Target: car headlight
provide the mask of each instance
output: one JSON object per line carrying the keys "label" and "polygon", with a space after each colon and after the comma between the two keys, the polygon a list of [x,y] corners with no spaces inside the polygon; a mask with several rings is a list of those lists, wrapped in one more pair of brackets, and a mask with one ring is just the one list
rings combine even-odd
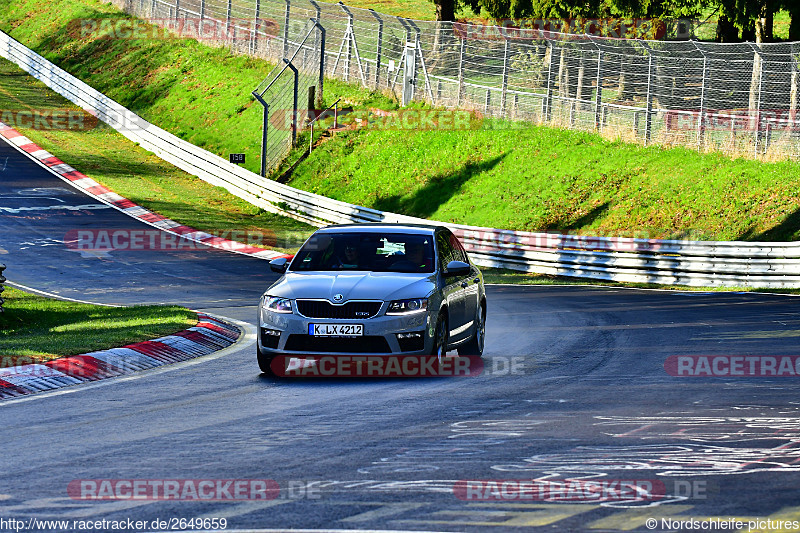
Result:
{"label": "car headlight", "polygon": [[262,299],[262,306],[267,310],[279,313],[292,313],[292,300],[287,298],[268,296],[264,296]]}
{"label": "car headlight", "polygon": [[417,298],[415,299],[408,299],[391,301],[387,310],[386,314],[389,315],[405,314],[418,312],[427,310],[428,300],[427,298]]}

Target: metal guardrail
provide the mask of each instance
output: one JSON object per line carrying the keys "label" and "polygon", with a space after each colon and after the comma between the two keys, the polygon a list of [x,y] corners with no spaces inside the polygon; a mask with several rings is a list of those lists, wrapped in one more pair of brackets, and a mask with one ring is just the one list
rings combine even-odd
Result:
{"label": "metal guardrail", "polygon": [[[800,242],[778,242],[773,243],[690,241],[575,236],[482,228],[463,225],[446,224],[458,234],[478,264],[524,271],[592,279],[700,286],[740,286],[770,288],[800,288]],[[233,194],[263,209],[318,226],[348,222],[426,223],[430,221],[353,205],[296,189],[261,177],[191,144],[151,124],[27,48],[0,31],[0,55],[10,60],[79,106],[92,113],[131,140],[176,166],[214,185],[224,187]]]}

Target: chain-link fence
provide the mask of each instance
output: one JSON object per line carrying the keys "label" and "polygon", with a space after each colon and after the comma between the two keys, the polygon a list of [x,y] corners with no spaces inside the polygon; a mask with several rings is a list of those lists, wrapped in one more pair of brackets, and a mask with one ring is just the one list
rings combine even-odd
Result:
{"label": "chain-link fence", "polygon": [[303,122],[313,118],[304,113],[298,113],[299,109],[316,108],[316,100],[322,100],[324,85],[324,65],[325,55],[320,52],[325,49],[325,29],[314,20],[309,20],[301,30],[296,40],[287,40],[287,54],[252,93],[264,109],[262,132],[261,175],[265,176],[268,171],[278,166],[296,141],[298,129],[303,127]]}
{"label": "chain-link fence", "polygon": [[[218,42],[241,52],[280,61],[291,56],[310,73],[323,56],[325,75],[355,82],[369,88],[392,91],[404,104],[415,98],[436,106],[468,108],[493,117],[534,122],[601,133],[646,144],[677,145],[761,159],[800,158],[800,119],[798,112],[800,43],[726,44],[689,41],[623,39],[446,22],[417,21],[311,0],[127,0],[123,7],[132,14],[170,23],[185,35],[214,28]],[[311,19],[325,30],[324,56],[318,55],[320,43],[308,37],[321,34],[307,31]]]}

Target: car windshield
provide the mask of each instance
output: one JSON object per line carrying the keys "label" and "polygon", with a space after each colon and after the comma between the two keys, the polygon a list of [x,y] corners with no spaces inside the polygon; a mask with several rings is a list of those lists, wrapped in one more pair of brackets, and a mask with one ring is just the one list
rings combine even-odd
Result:
{"label": "car windshield", "polygon": [[354,271],[428,273],[434,272],[432,236],[426,235],[349,232],[345,233],[322,232],[314,235],[307,241],[296,255],[290,266],[290,271]]}

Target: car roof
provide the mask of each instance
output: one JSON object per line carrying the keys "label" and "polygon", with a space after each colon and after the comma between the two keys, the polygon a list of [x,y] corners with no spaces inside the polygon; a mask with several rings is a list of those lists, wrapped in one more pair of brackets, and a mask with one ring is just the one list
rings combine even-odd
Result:
{"label": "car roof", "polygon": [[444,227],[442,226],[419,224],[400,224],[378,223],[364,223],[360,224],[347,224],[327,226],[316,231],[319,233],[336,232],[341,233],[357,233],[361,232],[376,233],[396,233],[426,235],[433,235],[439,229]]}

